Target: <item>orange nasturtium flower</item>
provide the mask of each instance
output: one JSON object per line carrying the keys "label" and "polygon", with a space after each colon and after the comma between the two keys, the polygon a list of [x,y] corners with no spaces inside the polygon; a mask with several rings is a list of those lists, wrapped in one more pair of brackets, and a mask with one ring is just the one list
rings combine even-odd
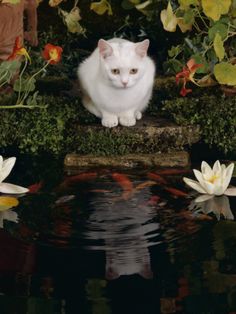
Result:
{"label": "orange nasturtium flower", "polygon": [[202,67],[204,65],[202,64],[196,64],[194,59],[190,59],[187,63],[187,67],[184,67],[182,71],[176,74],[176,83],[178,84],[181,79],[183,81],[183,85],[181,91],[180,90],[180,95],[185,96],[189,93],[192,92],[192,89],[188,89],[186,88],[186,84],[189,80],[190,81],[197,85],[197,83],[194,78],[194,75],[198,68]]}
{"label": "orange nasturtium flower", "polygon": [[31,62],[30,56],[29,55],[26,49],[22,46],[21,41],[19,36],[17,37],[16,38],[12,53],[11,54],[8,58],[7,60],[9,61],[14,60],[15,60],[18,55],[22,55],[24,56]]}
{"label": "orange nasturtium flower", "polygon": [[50,64],[54,64],[58,63],[61,59],[61,55],[63,50],[60,46],[55,46],[51,44],[47,44],[46,46],[45,44],[44,50],[42,54],[44,59],[48,60]]}

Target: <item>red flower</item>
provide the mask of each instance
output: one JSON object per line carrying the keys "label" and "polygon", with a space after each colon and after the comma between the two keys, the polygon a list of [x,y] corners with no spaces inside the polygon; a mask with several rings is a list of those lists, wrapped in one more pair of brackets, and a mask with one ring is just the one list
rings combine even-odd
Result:
{"label": "red flower", "polygon": [[19,36],[17,37],[16,38],[12,53],[11,54],[8,58],[7,60],[9,61],[14,60],[16,59],[17,55],[23,55],[31,61],[28,53],[26,49],[22,46],[21,41]]}
{"label": "red flower", "polygon": [[56,64],[61,60],[61,56],[63,49],[59,46],[55,46],[51,44],[47,44],[46,46],[45,44],[44,50],[42,54],[44,59],[49,61],[50,64]]}
{"label": "red flower", "polygon": [[203,64],[196,64],[194,59],[190,59],[187,63],[187,67],[184,67],[182,71],[176,74],[176,83],[178,84],[181,79],[183,81],[183,85],[181,91],[180,90],[180,95],[185,96],[189,93],[192,92],[192,89],[186,89],[186,83],[189,81],[194,82],[192,83],[197,84],[195,80],[194,79],[194,75],[197,69],[203,66]]}

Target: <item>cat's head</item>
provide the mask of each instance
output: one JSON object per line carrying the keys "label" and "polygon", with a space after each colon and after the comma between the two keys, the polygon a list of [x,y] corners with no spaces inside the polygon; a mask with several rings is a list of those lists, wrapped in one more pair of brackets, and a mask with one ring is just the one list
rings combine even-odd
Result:
{"label": "cat's head", "polygon": [[102,39],[100,39],[98,43],[98,47],[101,58],[101,62],[104,74],[109,81],[114,87],[123,89],[128,88],[134,86],[139,79],[143,76],[145,72],[146,64],[145,59],[149,45],[149,40],[147,39],[141,42],[137,43],[133,43],[128,41],[116,42],[108,42]]}

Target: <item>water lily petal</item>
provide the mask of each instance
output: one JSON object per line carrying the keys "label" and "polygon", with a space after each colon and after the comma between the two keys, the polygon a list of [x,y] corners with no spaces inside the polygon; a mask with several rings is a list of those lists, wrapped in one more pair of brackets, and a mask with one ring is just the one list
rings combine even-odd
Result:
{"label": "water lily petal", "polygon": [[183,179],[185,183],[195,190],[200,193],[207,194],[207,193],[203,188],[197,181],[184,177]]}
{"label": "water lily petal", "polygon": [[16,161],[16,158],[14,157],[10,157],[12,158],[9,158],[3,161],[2,166],[2,168],[0,172],[0,183],[9,175]]}
{"label": "water lily petal", "polygon": [[201,195],[194,200],[195,203],[199,203],[207,201],[214,197],[214,195],[204,194],[206,195]]}
{"label": "water lily petal", "polygon": [[203,161],[201,165],[201,170],[203,174],[207,174],[212,175],[212,169],[211,168],[206,161]]}
{"label": "water lily petal", "polygon": [[210,179],[208,178],[212,177],[213,173],[212,169],[207,162],[203,161],[201,164],[201,171],[204,178],[205,179]]}
{"label": "water lily petal", "polygon": [[21,194],[25,193],[29,191],[28,189],[20,186],[8,183],[0,183],[0,191],[1,193],[12,194]]}
{"label": "water lily petal", "polygon": [[[207,194],[211,194],[210,195],[214,194],[215,190],[215,188],[214,184],[211,183],[207,181],[203,182],[205,183],[204,188],[206,190]],[[221,194],[223,194],[222,192]]]}
{"label": "water lily petal", "polygon": [[202,187],[204,186],[204,180],[203,176],[201,172],[195,169],[193,169],[194,174],[196,178],[199,182]]}
{"label": "water lily petal", "polygon": [[6,220],[14,222],[18,222],[18,214],[15,212],[11,210],[6,210],[8,211],[5,211],[1,213],[0,214],[0,228],[3,228],[3,220]]}
{"label": "water lily petal", "polygon": [[232,196],[236,196],[236,187],[232,187],[227,189],[226,189],[224,193],[225,195]]}
{"label": "water lily petal", "polygon": [[213,171],[216,175],[216,173],[221,173],[221,165],[218,159],[214,164],[213,167]]}
{"label": "water lily petal", "polygon": [[3,163],[3,158],[0,154],[0,171],[1,171]]}
{"label": "water lily petal", "polygon": [[227,188],[229,184],[233,173],[234,167],[234,163],[232,163],[226,168],[226,172],[225,177],[223,181],[223,187],[224,193]]}
{"label": "water lily petal", "polygon": [[225,219],[232,220],[234,219],[234,215],[232,213],[230,206],[229,199],[226,195],[219,197],[215,198],[216,202],[216,208],[220,215],[223,215]]}

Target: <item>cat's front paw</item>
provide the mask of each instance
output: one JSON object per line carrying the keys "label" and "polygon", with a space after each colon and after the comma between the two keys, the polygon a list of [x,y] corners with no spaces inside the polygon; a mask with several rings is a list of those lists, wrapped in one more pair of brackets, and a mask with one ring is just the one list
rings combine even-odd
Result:
{"label": "cat's front paw", "polygon": [[124,126],[134,126],[136,123],[136,119],[134,117],[124,116],[125,117],[120,117],[119,120],[120,124]]}
{"label": "cat's front paw", "polygon": [[136,111],[135,116],[136,120],[140,120],[142,117],[142,113],[140,111]]}
{"label": "cat's front paw", "polygon": [[114,127],[118,125],[118,118],[116,116],[113,116],[109,117],[103,117],[101,122],[104,127],[106,127],[110,128]]}

